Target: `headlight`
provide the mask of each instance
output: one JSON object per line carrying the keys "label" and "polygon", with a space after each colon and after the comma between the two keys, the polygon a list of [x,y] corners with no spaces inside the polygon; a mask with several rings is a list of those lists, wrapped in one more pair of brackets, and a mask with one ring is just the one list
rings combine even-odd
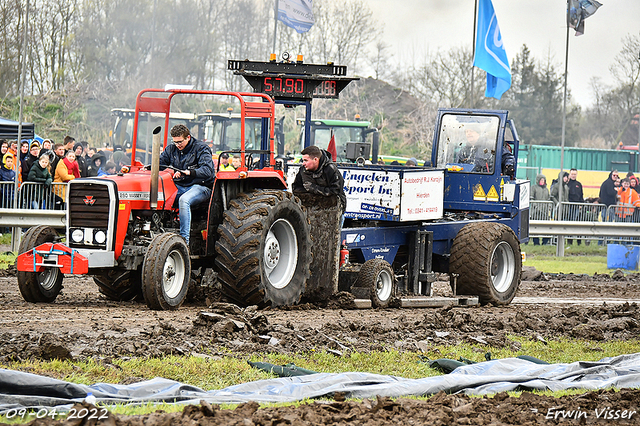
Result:
{"label": "headlight", "polygon": [[106,239],[106,235],[104,231],[100,230],[99,230],[95,232],[94,237],[96,243],[101,244],[105,243]]}
{"label": "headlight", "polygon": [[84,231],[81,229],[74,229],[71,235],[73,242],[78,243],[82,242],[82,241],[84,237]]}

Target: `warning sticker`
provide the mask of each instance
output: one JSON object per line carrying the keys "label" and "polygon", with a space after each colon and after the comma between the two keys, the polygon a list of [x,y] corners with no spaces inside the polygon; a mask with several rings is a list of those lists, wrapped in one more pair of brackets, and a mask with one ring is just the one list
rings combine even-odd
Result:
{"label": "warning sticker", "polygon": [[496,189],[495,190],[495,186],[492,185],[490,189],[487,193],[486,197],[488,201],[495,201],[495,202],[499,201],[499,196]]}
{"label": "warning sticker", "polygon": [[481,184],[477,184],[474,188],[474,200],[479,201],[486,201],[487,196],[483,189]]}

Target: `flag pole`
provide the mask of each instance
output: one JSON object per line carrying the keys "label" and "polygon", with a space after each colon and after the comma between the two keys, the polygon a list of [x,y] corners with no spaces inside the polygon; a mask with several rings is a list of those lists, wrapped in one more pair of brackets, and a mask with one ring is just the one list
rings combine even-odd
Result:
{"label": "flag pole", "polygon": [[[29,46],[27,41],[28,32],[29,10],[29,0],[27,0],[24,19],[22,53],[22,65],[20,77],[20,92],[19,107],[18,130],[18,151],[16,155],[15,166],[16,170],[14,184],[13,203],[13,207],[17,209],[18,205],[19,175],[20,175],[20,149],[22,137],[24,101],[24,95],[26,75],[27,51]],[[13,252],[17,252],[19,248],[21,237],[21,227],[12,227],[11,249]]]}
{"label": "flag pole", "polygon": [[276,40],[277,30],[278,12],[279,0],[275,0],[274,17],[274,27],[273,44],[273,48],[272,53],[276,54]]}
{"label": "flag pole", "polygon": [[476,33],[477,13],[478,0],[474,0],[474,11],[473,30],[472,56],[471,79],[471,86],[470,103],[472,109],[474,106],[474,101],[473,103],[474,95],[474,68],[475,68],[473,64],[475,56]]}
{"label": "flag pole", "polygon": [[[558,180],[558,184],[559,204],[558,208],[559,220],[562,220],[563,187],[563,177],[564,155],[566,132],[566,113],[567,91],[568,70],[569,48],[569,32],[570,27],[569,22],[569,0],[567,0],[567,25],[566,32],[565,55],[564,86],[563,94],[562,125],[561,150],[560,167],[560,172]],[[564,236],[558,236],[557,252],[556,254],[559,258],[564,256]]]}

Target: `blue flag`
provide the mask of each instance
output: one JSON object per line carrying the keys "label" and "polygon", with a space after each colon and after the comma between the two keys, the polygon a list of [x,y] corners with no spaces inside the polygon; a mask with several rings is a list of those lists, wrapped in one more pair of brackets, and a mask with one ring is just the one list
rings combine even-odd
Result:
{"label": "blue flag", "polygon": [[312,0],[278,0],[278,19],[286,25],[294,29],[299,33],[303,33],[309,31],[312,26],[315,22],[313,14]]}
{"label": "blue flag", "polygon": [[504,47],[502,38],[494,9],[491,0],[479,0],[478,19],[475,46],[475,55],[473,65],[487,72],[487,84],[485,96],[500,99],[503,93],[507,91],[511,85],[511,74],[509,62]]}

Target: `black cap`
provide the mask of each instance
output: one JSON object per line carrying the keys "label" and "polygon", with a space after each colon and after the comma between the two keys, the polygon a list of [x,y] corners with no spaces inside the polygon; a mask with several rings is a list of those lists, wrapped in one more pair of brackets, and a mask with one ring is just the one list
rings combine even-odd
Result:
{"label": "black cap", "polygon": [[220,156],[220,158],[228,159],[229,158],[229,154],[225,152],[224,154],[223,152]]}

